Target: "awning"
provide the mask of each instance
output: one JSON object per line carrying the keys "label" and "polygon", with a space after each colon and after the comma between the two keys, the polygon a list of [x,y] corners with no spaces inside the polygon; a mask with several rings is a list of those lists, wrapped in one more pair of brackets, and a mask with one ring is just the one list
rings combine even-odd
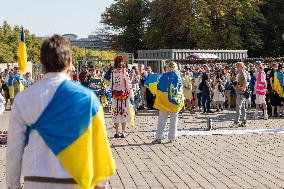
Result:
{"label": "awning", "polygon": [[194,59],[192,60],[201,59],[219,59],[219,58],[218,56],[214,54],[204,53],[192,53],[194,54],[190,54],[186,59],[191,59],[189,60]]}

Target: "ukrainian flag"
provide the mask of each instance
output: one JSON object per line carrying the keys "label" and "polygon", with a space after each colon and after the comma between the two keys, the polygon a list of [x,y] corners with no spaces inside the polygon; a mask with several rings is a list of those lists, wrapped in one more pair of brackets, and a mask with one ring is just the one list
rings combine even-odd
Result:
{"label": "ukrainian flag", "polygon": [[162,75],[159,80],[158,85],[154,107],[162,111],[171,112],[179,112],[182,108],[184,104],[184,97],[183,92],[182,77],[181,73],[174,72],[170,72]]}
{"label": "ukrainian flag", "polygon": [[14,86],[13,82],[14,84],[14,76],[10,75],[9,74],[8,80],[8,84],[9,94],[11,99],[14,99],[15,95]]}
{"label": "ukrainian flag", "polygon": [[284,93],[282,84],[283,80],[283,74],[279,73],[281,72],[276,71],[274,74],[274,89],[280,97],[284,97]]}
{"label": "ukrainian flag", "polygon": [[156,95],[157,90],[157,86],[160,78],[162,74],[152,73],[154,74],[150,74],[146,80],[144,84],[144,86],[148,88],[154,96],[155,95]]}
{"label": "ukrainian flag", "polygon": [[135,125],[135,104],[134,99],[131,98],[130,101],[130,106],[129,104],[130,110],[130,124],[133,128]]}
{"label": "ukrainian flag", "polygon": [[60,85],[51,101],[37,121],[27,129],[27,140],[31,130],[34,129],[38,132],[48,146],[57,157],[62,165],[82,189],[91,189],[99,182],[114,174],[116,169],[108,140],[105,126],[103,109],[97,97],[88,89],[70,80],[66,80]]}
{"label": "ukrainian flag", "polygon": [[21,36],[21,40],[19,44],[18,51],[18,59],[19,73],[22,74],[25,72],[27,63],[27,54],[26,50],[25,35],[23,27],[22,26]]}

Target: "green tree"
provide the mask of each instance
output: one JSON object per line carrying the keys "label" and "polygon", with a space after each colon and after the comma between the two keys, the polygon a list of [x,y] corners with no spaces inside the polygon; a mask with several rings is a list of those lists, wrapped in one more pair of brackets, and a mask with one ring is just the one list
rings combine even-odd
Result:
{"label": "green tree", "polygon": [[262,6],[261,7],[261,11],[266,19],[264,24],[262,24],[261,29],[262,29],[263,39],[265,45],[262,54],[264,56],[269,56],[273,57],[284,56],[284,41],[283,37],[284,33],[284,1],[282,0],[266,0],[266,3]]}
{"label": "green tree", "polygon": [[[15,26],[13,29],[5,20],[2,27],[0,27],[0,42],[1,40],[0,47],[0,58],[1,62],[16,62],[18,58],[17,55],[18,47],[20,40],[21,30],[19,26]],[[27,50],[28,60],[34,63],[38,63],[39,61],[39,53],[40,49],[41,41],[40,39],[36,38],[36,36],[30,34],[29,30],[25,29],[25,34]]]}
{"label": "green tree", "polygon": [[147,18],[147,14],[149,10],[149,0],[117,0],[116,2],[106,9],[102,16],[102,23],[105,24],[106,28],[114,33],[112,37],[112,41],[111,45],[113,49],[125,51],[130,52],[135,52],[138,50],[143,48],[142,37],[144,33],[146,20]]}
{"label": "green tree", "polygon": [[[142,0],[123,1],[118,0],[108,8],[102,16],[102,22],[105,23],[109,30],[114,32],[113,40],[115,49],[124,50],[129,48],[136,52],[135,50],[143,48],[148,49],[171,48],[190,49],[198,48],[199,49],[248,49],[251,56],[259,56],[263,48],[264,44],[260,25],[265,21],[260,8],[265,0],[248,0],[244,1],[236,0],[161,0],[143,1],[146,8],[137,10],[137,3]],[[133,12],[136,13],[133,20]],[[132,28],[139,28],[139,31],[134,29]],[[129,5],[136,3],[136,6]]]}

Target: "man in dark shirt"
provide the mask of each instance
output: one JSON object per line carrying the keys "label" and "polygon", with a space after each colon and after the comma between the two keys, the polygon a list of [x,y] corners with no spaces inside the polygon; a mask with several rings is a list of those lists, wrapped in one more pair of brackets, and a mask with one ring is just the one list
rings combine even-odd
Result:
{"label": "man in dark shirt", "polygon": [[82,85],[86,87],[88,87],[88,83],[86,82],[86,78],[88,74],[88,69],[87,71],[88,67],[87,65],[83,65],[82,68],[82,70],[80,74],[79,75],[79,80]]}
{"label": "man in dark shirt", "polygon": [[272,114],[272,110],[271,103],[273,91],[272,88],[271,81],[271,77],[273,82],[274,73],[273,68],[273,62],[271,61],[269,62],[268,63],[268,67],[263,69],[265,70],[264,71],[266,75],[267,87],[266,99],[267,105],[268,115],[271,115]]}
{"label": "man in dark shirt", "polygon": [[205,72],[202,76],[202,82],[201,84],[202,88],[201,86],[202,92],[202,103],[204,111],[203,113],[212,113],[212,111],[210,109],[211,98],[211,94],[212,88],[211,90],[209,75],[210,77],[210,68],[207,66],[205,66]]}

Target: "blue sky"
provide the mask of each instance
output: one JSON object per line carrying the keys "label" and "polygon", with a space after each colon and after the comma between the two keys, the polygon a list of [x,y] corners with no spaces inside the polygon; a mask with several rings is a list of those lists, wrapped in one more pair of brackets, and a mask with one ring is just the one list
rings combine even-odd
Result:
{"label": "blue sky", "polygon": [[55,33],[59,34],[72,33],[76,34],[80,37],[86,37],[98,28],[103,27],[100,23],[101,15],[104,12],[105,8],[114,2],[114,0],[1,0],[0,4],[0,21],[1,25],[6,20],[11,26],[18,25],[22,25],[38,36],[47,36],[51,35]]}

